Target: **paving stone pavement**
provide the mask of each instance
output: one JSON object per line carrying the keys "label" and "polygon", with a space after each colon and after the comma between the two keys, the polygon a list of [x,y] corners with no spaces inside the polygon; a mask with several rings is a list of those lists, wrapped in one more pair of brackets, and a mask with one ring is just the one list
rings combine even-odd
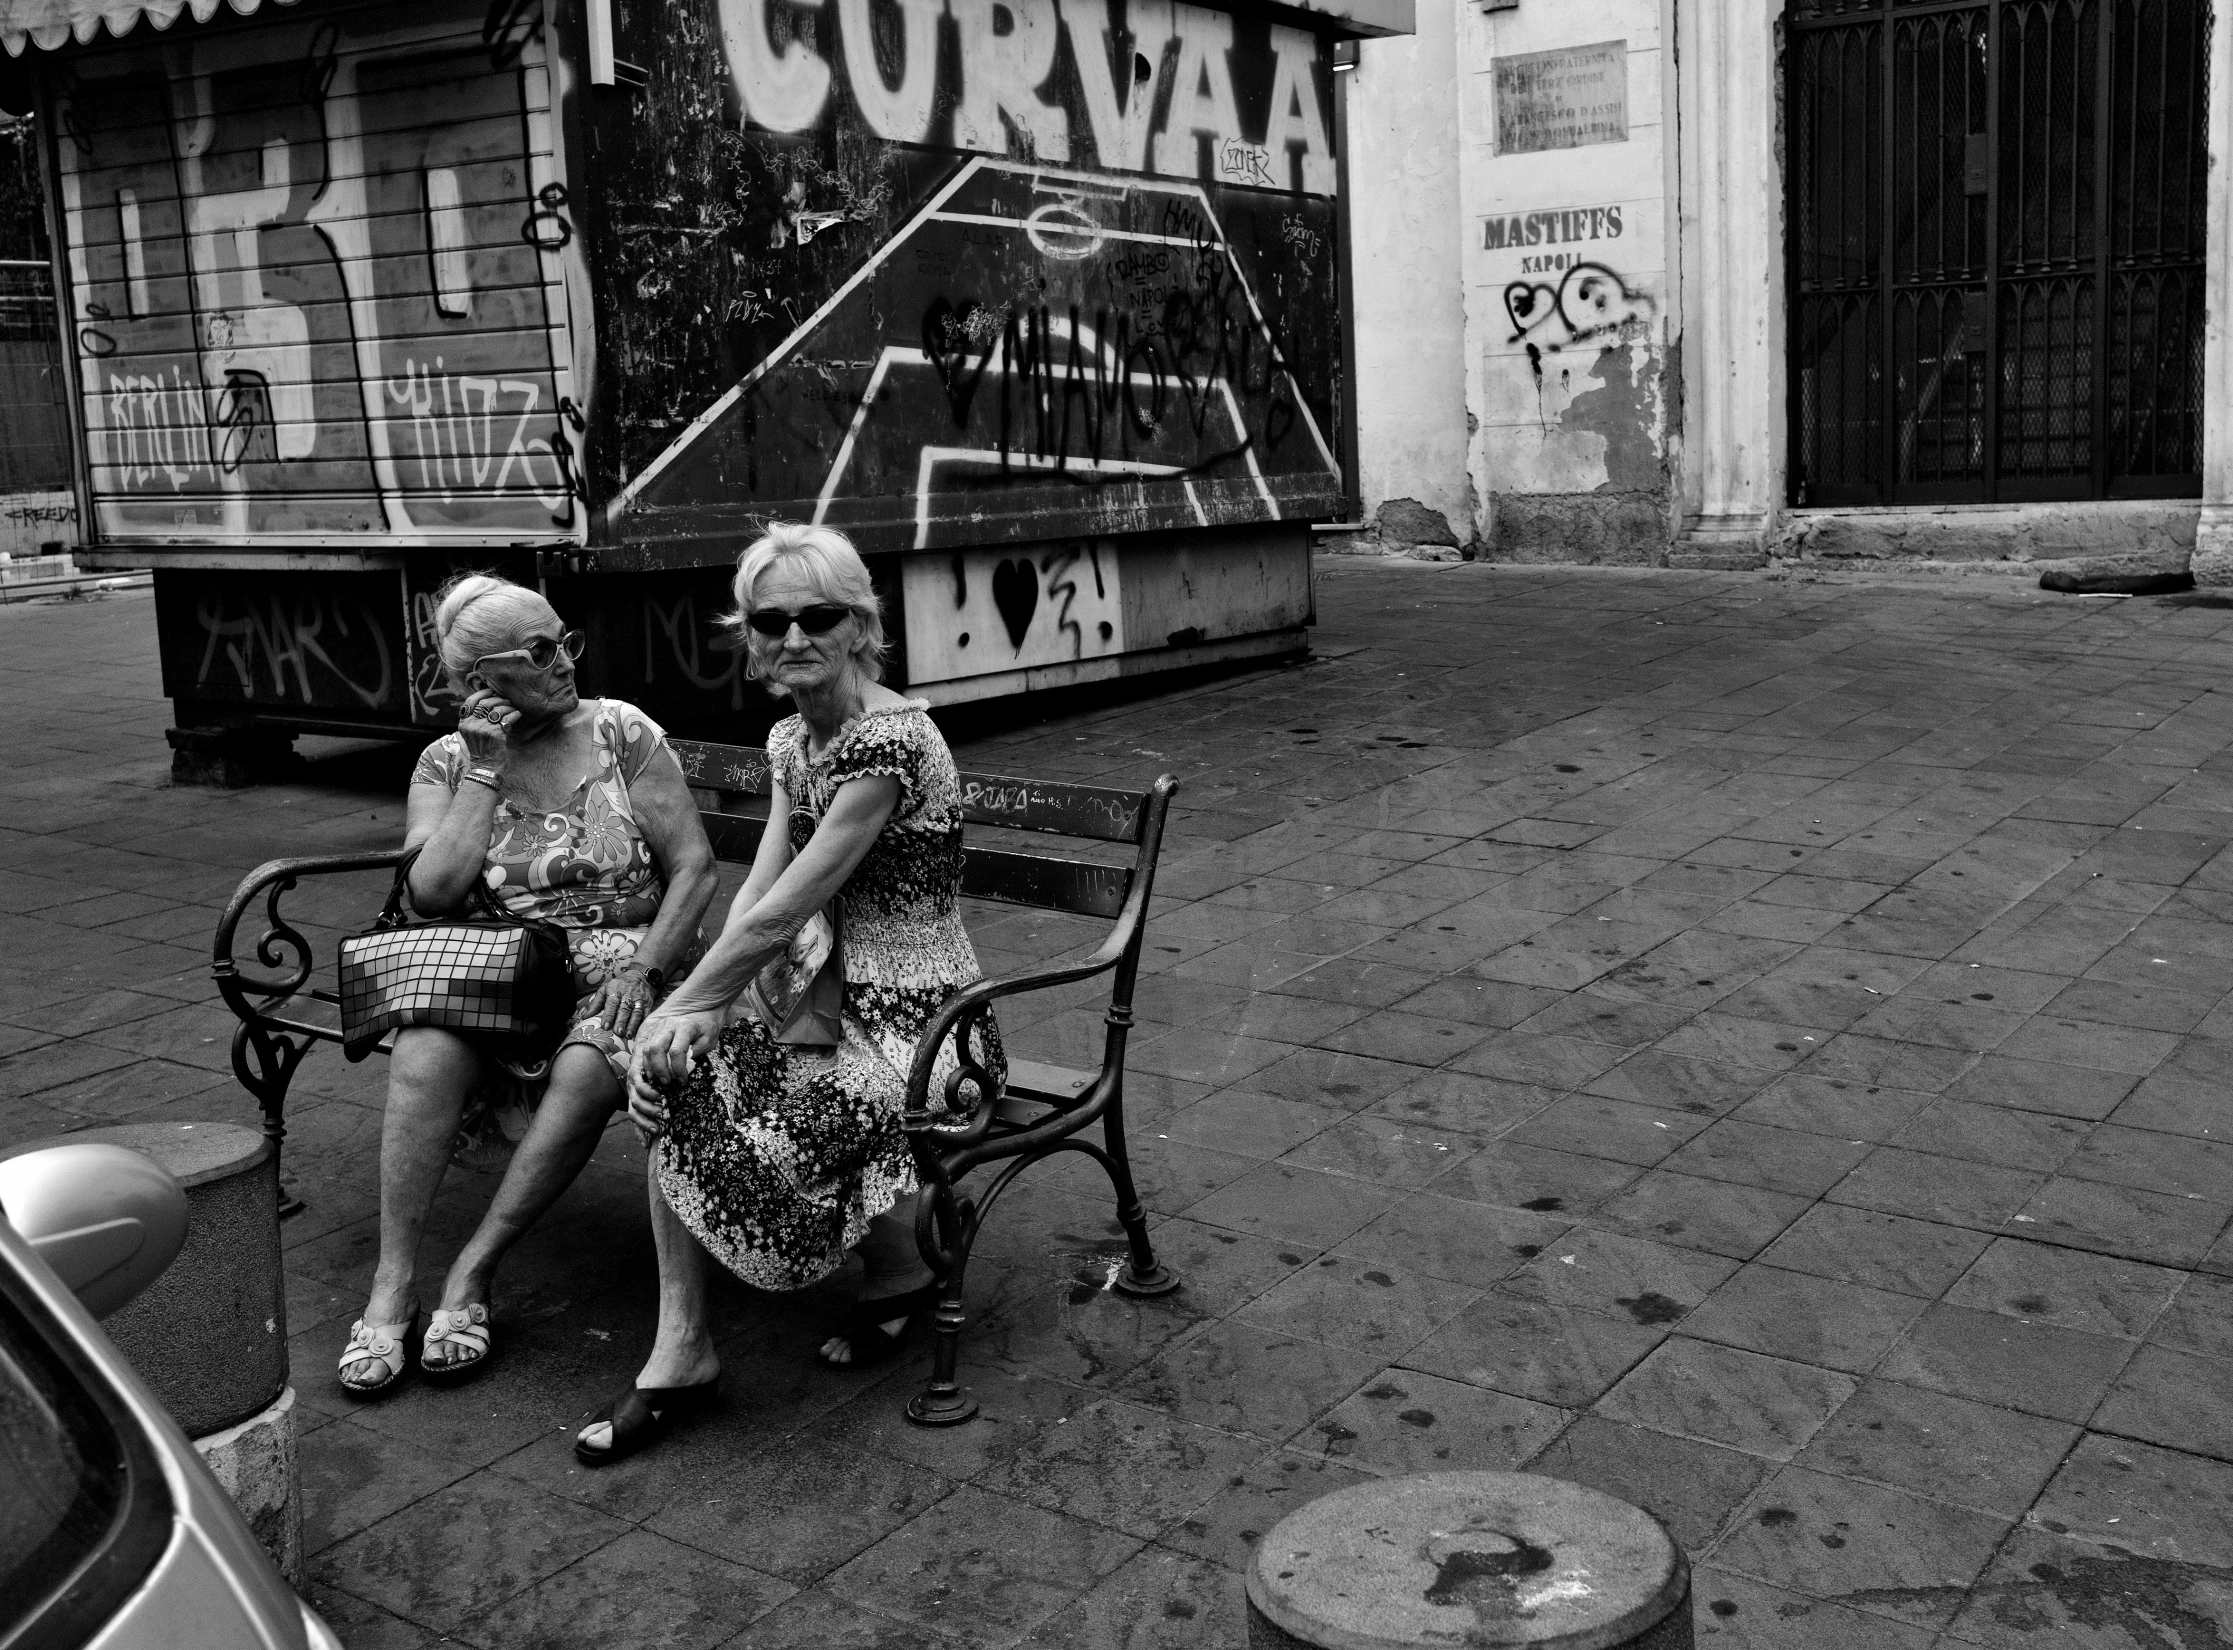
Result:
{"label": "paving stone pavement", "polygon": [[[285,1229],[314,1597],[351,1646],[1238,1646],[1249,1542],[1298,1501],[1373,1473],[1521,1466],[1604,1488],[1657,1511],[1695,1561],[1699,1641],[1726,1650],[2044,1646],[2196,1650],[2233,1643],[2233,923],[2226,606],[2199,599],[2076,602],[1993,581],[1797,582],[1747,575],[1359,565],[1324,572],[1314,661],[959,739],[965,765],[1138,785],[1166,767],[1184,780],[1151,928],[1130,1088],[1136,1151],[1159,1242],[1188,1287],[1146,1303],[1107,1290],[1116,1229],[1084,1166],[1043,1168],[997,1210],[973,1268],[965,1367],[984,1417],[944,1433],[910,1429],[898,1411],[924,1360],[847,1376],[807,1358],[843,1283],[789,1298],[720,1292],[725,1408],[632,1463],[584,1473],[564,1446],[572,1424],[635,1370],[653,1310],[639,1151],[623,1126],[502,1275],[496,1364],[474,1385],[352,1406],[327,1373],[370,1276],[382,1070],[319,1051],[296,1082],[286,1162],[310,1209]],[[299,782],[234,793],[170,788],[148,601],[0,609],[0,688],[10,708],[0,811],[0,1141],[137,1117],[249,1118],[205,971],[213,916],[241,872],[270,854],[383,846],[400,834],[402,772],[391,755],[323,754]],[[988,969],[1019,967],[1081,941],[1064,920],[986,907],[971,916]],[[1096,1021],[1076,995],[1008,1014],[1010,1043],[1038,1058],[1082,1057]],[[492,1184],[460,1171],[444,1187],[425,1260],[432,1281]],[[323,945],[377,906],[369,885],[307,905]]]}

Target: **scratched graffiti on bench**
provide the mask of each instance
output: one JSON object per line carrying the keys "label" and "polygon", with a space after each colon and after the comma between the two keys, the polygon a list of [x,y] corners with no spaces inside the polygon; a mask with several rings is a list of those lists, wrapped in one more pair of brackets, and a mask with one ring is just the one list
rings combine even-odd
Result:
{"label": "scratched graffiti on bench", "polygon": [[1115,831],[1129,831],[1137,820],[1137,798],[1124,793],[1087,791],[1081,787],[1050,788],[1026,781],[995,781],[965,774],[959,787],[963,807],[991,823],[1006,819],[1021,823],[1056,809],[1090,814]]}
{"label": "scratched graffiti on bench", "polygon": [[[697,780],[718,779],[718,785],[702,787],[711,791],[731,790],[764,795],[770,782],[770,771],[763,757],[742,755],[733,747],[711,747],[690,741],[676,741],[673,746],[686,778]],[[709,753],[717,750],[723,753],[709,765]]]}
{"label": "scratched graffiti on bench", "polygon": [[569,195],[553,171],[549,85],[538,4],[527,0],[496,33],[433,0],[268,22],[179,50],[141,39],[85,56],[63,84],[58,150],[71,329],[80,362],[90,493],[105,536],[237,542],[340,535],[405,543],[577,541],[587,528],[561,250],[572,237]]}

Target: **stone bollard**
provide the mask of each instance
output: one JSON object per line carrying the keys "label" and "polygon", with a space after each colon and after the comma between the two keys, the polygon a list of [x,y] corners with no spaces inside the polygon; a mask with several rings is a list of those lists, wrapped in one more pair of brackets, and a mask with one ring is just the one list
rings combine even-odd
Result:
{"label": "stone bollard", "polygon": [[291,1582],[300,1578],[300,1512],[278,1218],[279,1187],[276,1149],[260,1130],[224,1122],[140,1124],[91,1129],[10,1149],[7,1156],[58,1144],[101,1141],[144,1153],[173,1174],[187,1192],[187,1238],[177,1258],[143,1293],[108,1316],[101,1326],[197,1448]]}
{"label": "stone bollard", "polygon": [[226,1122],[125,1125],[74,1132],[69,1141],[105,1141],[142,1152],[171,1172],[188,1193],[189,1221],[185,1245],[172,1265],[139,1296],[104,1320],[103,1327],[189,1437],[198,1438],[240,1425],[273,1404],[286,1384],[288,1372],[275,1148],[259,1130]]}
{"label": "stone bollard", "polygon": [[1310,1502],[1280,1522],[1259,1543],[1246,1575],[1250,1650],[1414,1650],[1459,1644],[1478,1650],[1693,1650],[1688,1561],[1657,1520],[1642,1510],[1593,1490],[1529,1473],[1449,1472],[1390,1478],[1337,1491]]}
{"label": "stone bollard", "polygon": [[247,1520],[251,1529],[289,1584],[300,1590],[303,1584],[300,1485],[295,1426],[295,1395],[291,1386],[284,1389],[272,1405],[237,1426],[191,1440],[194,1447]]}

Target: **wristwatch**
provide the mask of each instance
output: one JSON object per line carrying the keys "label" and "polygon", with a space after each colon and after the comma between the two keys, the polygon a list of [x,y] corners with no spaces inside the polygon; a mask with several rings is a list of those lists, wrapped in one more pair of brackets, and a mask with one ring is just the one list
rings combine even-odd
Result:
{"label": "wristwatch", "polygon": [[649,989],[656,993],[663,984],[663,970],[632,960],[621,965],[615,972],[638,971]]}

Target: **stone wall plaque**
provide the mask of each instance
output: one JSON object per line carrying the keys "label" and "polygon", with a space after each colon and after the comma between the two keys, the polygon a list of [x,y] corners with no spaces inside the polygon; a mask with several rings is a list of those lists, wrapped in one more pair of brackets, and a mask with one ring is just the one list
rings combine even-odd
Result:
{"label": "stone wall plaque", "polygon": [[1627,141],[1627,53],[1625,39],[1493,59],[1498,155],[1508,155]]}

